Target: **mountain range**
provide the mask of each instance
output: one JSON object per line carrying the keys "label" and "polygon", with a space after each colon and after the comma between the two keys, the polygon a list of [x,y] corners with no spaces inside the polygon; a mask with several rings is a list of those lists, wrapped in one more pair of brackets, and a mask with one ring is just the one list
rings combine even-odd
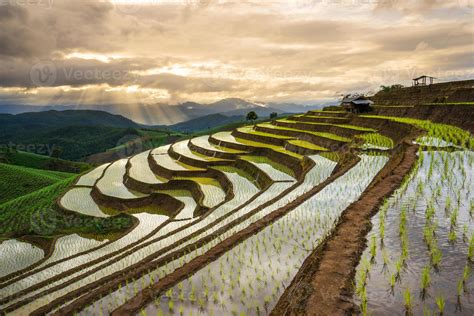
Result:
{"label": "mountain range", "polygon": [[261,117],[269,116],[273,111],[279,114],[286,113],[301,113],[313,109],[321,108],[323,105],[305,105],[289,103],[274,103],[252,102],[237,98],[229,98],[208,104],[204,104],[193,102],[187,102],[175,105],[155,104],[136,104],[132,105],[128,104],[84,105],[54,105],[46,106],[18,105],[0,104],[0,113],[15,114],[30,112],[40,112],[54,110],[58,111],[73,110],[91,110],[104,111],[113,114],[121,115],[140,124],[147,125],[171,125],[214,114],[221,114],[228,117],[241,116],[245,115],[250,111],[254,111]]}

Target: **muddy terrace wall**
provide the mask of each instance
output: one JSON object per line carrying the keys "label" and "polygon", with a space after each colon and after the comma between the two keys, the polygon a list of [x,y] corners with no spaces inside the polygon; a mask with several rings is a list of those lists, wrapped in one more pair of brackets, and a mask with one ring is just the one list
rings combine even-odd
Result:
{"label": "muddy terrace wall", "polygon": [[210,166],[221,166],[226,165],[230,162],[228,161],[207,161],[194,159],[180,154],[174,151],[173,147],[171,146],[168,152],[169,156],[174,159],[178,161],[180,161],[188,165],[204,169]]}
{"label": "muddy terrace wall", "polygon": [[[154,173],[167,179],[170,179],[174,177],[199,177],[212,178],[218,181],[222,188],[226,193],[227,196],[233,194],[233,185],[231,181],[220,171],[214,169],[200,170],[182,170],[184,171],[169,170],[158,164],[156,162],[150,154],[148,160],[150,167]],[[227,164],[231,166],[232,162],[229,162]]]}
{"label": "muddy terrace wall", "polygon": [[189,147],[191,150],[207,156],[212,157],[223,159],[234,160],[238,158],[239,154],[219,151],[215,151],[200,147],[194,144],[191,139],[189,143]]}
{"label": "muddy terrace wall", "polygon": [[[212,137],[212,134],[209,139],[210,143],[224,147],[233,149],[246,151],[253,155],[260,156],[264,156],[268,158],[273,161],[283,165],[293,170],[296,176],[299,177],[302,175],[304,170],[307,170],[308,164],[307,159],[304,159],[303,162],[299,159],[295,157],[290,156],[286,154],[275,151],[269,148],[248,146],[249,145],[232,143],[230,142],[220,141]],[[258,141],[254,138],[250,138],[256,135],[245,134],[252,136],[247,140]],[[285,144],[286,140],[283,140],[283,147]],[[263,143],[269,143],[264,141]]]}
{"label": "muddy terrace wall", "polygon": [[177,200],[170,196],[165,194],[154,193],[149,196],[141,198],[133,199],[124,199],[108,197],[102,194],[98,188],[94,187],[91,192],[91,195],[94,201],[98,204],[106,207],[115,209],[119,211],[126,211],[130,209],[144,207],[152,205],[158,205],[165,211],[173,217],[179,213],[185,206],[181,201]]}

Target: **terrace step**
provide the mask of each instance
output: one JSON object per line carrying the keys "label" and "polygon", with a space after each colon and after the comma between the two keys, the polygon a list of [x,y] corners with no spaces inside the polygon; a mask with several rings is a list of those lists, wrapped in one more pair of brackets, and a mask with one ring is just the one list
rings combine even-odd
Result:
{"label": "terrace step", "polygon": [[[232,184],[225,174],[217,170],[213,169],[198,168],[184,164],[178,160],[173,159],[168,153],[165,153],[165,148],[161,148],[151,151],[148,157],[150,168],[154,174],[170,179],[167,183],[159,184],[149,187],[137,182],[129,184],[138,188],[141,187],[141,191],[146,190],[174,190],[185,189],[191,192],[198,202],[202,203],[206,197],[200,191],[199,185],[194,180],[181,180],[184,178],[190,179],[195,178],[211,178],[217,180],[222,188],[224,188],[226,199],[230,199],[233,195],[234,189]],[[172,146],[166,146],[169,150]]]}
{"label": "terrace step", "polygon": [[350,121],[352,117],[346,117],[326,116],[317,116],[306,115],[302,116],[294,116],[287,118],[291,120],[296,120],[303,117],[306,119],[310,119],[314,122],[323,123],[340,124],[344,124]]}
{"label": "terrace step", "polygon": [[[250,154],[258,156],[265,156],[276,162],[280,163],[293,170],[298,177],[303,174],[303,170],[308,166],[308,161],[304,157],[286,149],[282,146],[278,146],[270,144],[244,139],[234,137],[230,132],[221,132],[210,136],[209,141],[210,143],[235,149],[239,148],[244,149],[250,152]],[[292,139],[290,138],[285,138],[285,140]]]}
{"label": "terrace step", "polygon": [[313,143],[302,140],[289,140],[285,146],[286,149],[301,155],[315,155],[322,152],[326,152],[328,149],[325,148],[320,146],[314,145]]}
{"label": "terrace step", "polygon": [[188,145],[191,150],[200,154],[215,158],[219,158],[224,159],[233,160],[237,159],[239,155],[247,154],[249,152],[247,151],[231,149],[210,143],[208,134],[207,136],[202,136],[194,138],[190,140]]}
{"label": "terrace step", "polygon": [[329,111],[313,110],[309,110],[306,115],[318,116],[329,117],[351,117],[352,115],[353,114],[345,111]]}
{"label": "terrace step", "polygon": [[363,127],[355,125],[345,124],[322,123],[318,121],[315,122],[311,117],[301,116],[303,117],[295,117],[291,119],[273,121],[272,124],[285,127],[294,128],[302,130],[306,130],[318,132],[326,132],[339,135],[345,137],[351,138],[355,136],[360,134],[365,133],[375,132],[376,130],[372,128]]}
{"label": "terrace step", "polygon": [[233,131],[232,134],[235,137],[247,140],[252,141],[269,144],[274,146],[278,146],[283,147],[286,140],[293,139],[294,137],[278,135],[277,134],[260,132],[254,128],[250,128],[240,128]]}
{"label": "terrace step", "polygon": [[118,212],[128,211],[131,209],[139,209],[148,208],[152,210],[162,209],[167,215],[171,217],[183,208],[184,204],[168,195],[151,192],[149,193],[144,193],[129,189],[126,183],[129,163],[129,159],[121,159],[108,166],[101,178],[97,182],[90,193],[96,204]]}
{"label": "terrace step", "polygon": [[[339,139],[338,135],[327,133],[321,133],[302,130],[296,129],[285,128],[285,127],[267,124],[263,124],[261,125],[257,125],[256,130],[261,132],[287,136],[292,137],[297,140],[303,140],[325,148],[330,148],[334,151],[347,144],[349,140],[343,141],[343,138]],[[283,144],[286,146],[289,140],[288,140]],[[284,148],[288,149],[287,147]]]}
{"label": "terrace step", "polygon": [[185,140],[174,144],[169,148],[168,154],[177,161],[181,161],[186,164],[191,166],[200,168],[205,169],[212,166],[219,166],[231,164],[232,160],[216,158],[195,153],[188,147],[189,140]]}

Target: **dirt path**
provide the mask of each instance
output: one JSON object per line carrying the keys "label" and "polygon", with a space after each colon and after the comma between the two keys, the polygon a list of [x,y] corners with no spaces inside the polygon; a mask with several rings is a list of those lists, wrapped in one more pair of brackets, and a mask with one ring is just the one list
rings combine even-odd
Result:
{"label": "dirt path", "polygon": [[371,220],[372,216],[377,213],[379,207],[385,198],[391,195],[400,185],[404,177],[413,167],[417,159],[418,146],[407,142],[400,145],[399,150],[394,153],[390,160],[373,181],[365,192],[361,195],[360,199],[349,206],[343,213],[333,234],[316,249],[305,261],[294,279],[282,296],[270,315],[346,315],[356,313],[356,307],[352,302],[352,281],[362,253],[366,247],[366,236],[372,227]]}

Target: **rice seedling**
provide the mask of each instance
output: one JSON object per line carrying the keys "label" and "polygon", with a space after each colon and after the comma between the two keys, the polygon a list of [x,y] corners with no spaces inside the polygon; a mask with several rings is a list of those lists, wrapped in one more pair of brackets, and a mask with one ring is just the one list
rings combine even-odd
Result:
{"label": "rice seedling", "polygon": [[406,289],[403,294],[404,300],[404,304],[406,312],[406,313],[410,314],[412,309],[412,296],[409,288],[406,288]]}
{"label": "rice seedling", "polygon": [[374,261],[376,256],[377,250],[376,236],[372,236],[371,240],[370,247],[371,260]]}
{"label": "rice seedling", "polygon": [[434,268],[438,269],[441,263],[442,257],[442,252],[437,248],[433,248],[433,249],[431,252],[431,261]]}
{"label": "rice seedling", "polygon": [[431,282],[430,277],[430,268],[429,266],[425,266],[427,267],[423,268],[421,278],[421,285],[422,295],[424,296],[428,287],[429,287]]}
{"label": "rice seedling", "polygon": [[449,242],[453,243],[455,242],[457,238],[456,231],[453,229],[451,229],[448,235],[448,241],[451,241]]}
{"label": "rice seedling", "polygon": [[457,291],[458,301],[461,296],[463,292],[464,288],[464,280],[459,280],[457,284]]}
{"label": "rice seedling", "polygon": [[464,284],[466,283],[470,276],[471,272],[470,266],[466,265],[463,270],[463,277],[462,279]]}
{"label": "rice seedling", "polygon": [[441,295],[440,295],[436,297],[435,301],[439,311],[440,315],[442,315],[444,314],[445,304],[445,300],[443,296]]}
{"label": "rice seedling", "polygon": [[469,240],[468,253],[468,257],[469,261],[474,262],[474,233]]}
{"label": "rice seedling", "polygon": [[396,282],[397,278],[396,274],[392,273],[389,280],[390,285],[391,289],[392,293],[393,292]]}
{"label": "rice seedling", "polygon": [[425,306],[423,306],[423,316],[431,316],[432,314],[431,310],[427,307]]}

